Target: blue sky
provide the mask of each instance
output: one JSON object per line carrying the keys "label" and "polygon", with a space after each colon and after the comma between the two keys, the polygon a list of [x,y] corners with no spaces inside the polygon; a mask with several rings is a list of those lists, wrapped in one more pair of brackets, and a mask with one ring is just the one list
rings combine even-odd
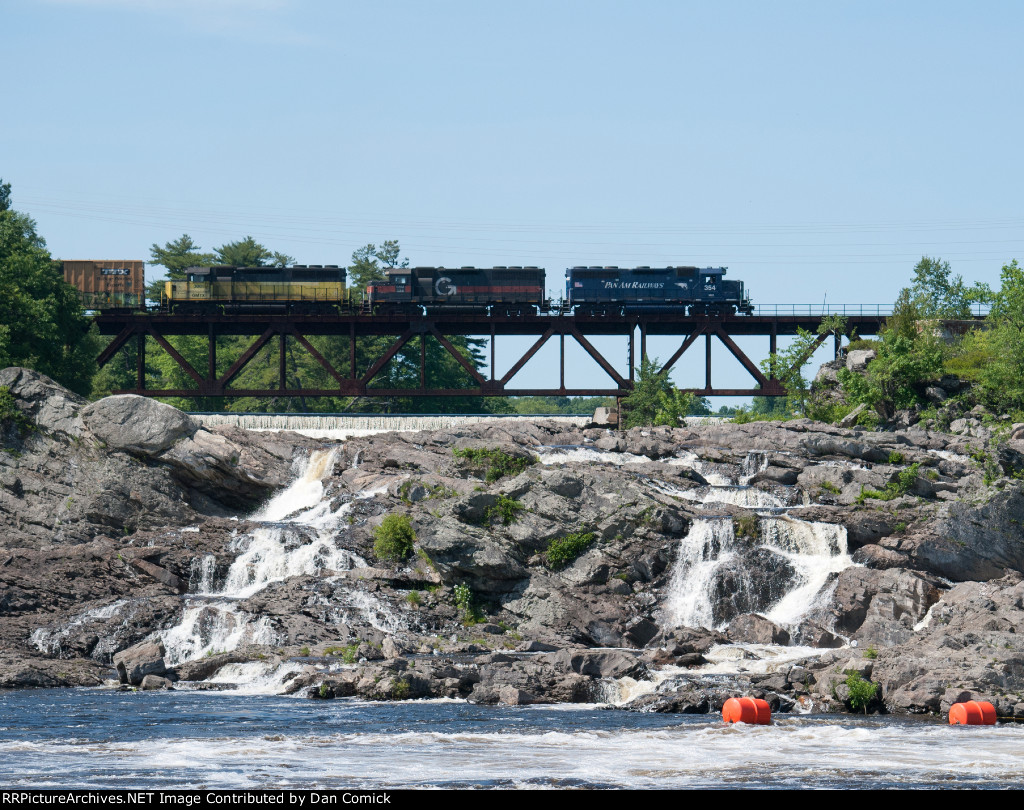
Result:
{"label": "blue sky", "polygon": [[[1024,4],[679,2],[355,3],[287,0],[4,0],[0,5],[5,114],[0,122],[0,177],[12,183],[15,207],[33,214],[55,257],[148,259],[149,245],[190,233],[205,249],[249,234],[304,263],[347,263],[355,247],[397,238],[414,265],[528,264],[546,267],[552,292],[568,265],[724,265],[748,284],[756,303],[891,303],[921,255],[942,256],[967,279],[997,282],[1000,265],[1024,254],[1021,41]],[[741,384],[724,365],[720,384]]]}

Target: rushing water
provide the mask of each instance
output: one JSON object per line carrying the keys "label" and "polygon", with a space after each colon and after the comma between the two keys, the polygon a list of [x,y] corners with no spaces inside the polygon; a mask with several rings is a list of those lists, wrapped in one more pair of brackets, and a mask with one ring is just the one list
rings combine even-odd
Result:
{"label": "rushing water", "polygon": [[[252,532],[236,538],[232,548],[239,553],[229,568],[222,587],[215,590],[213,582],[213,557],[200,558],[196,565],[197,596],[188,600],[180,623],[162,634],[168,664],[173,665],[202,657],[208,653],[234,650],[244,642],[268,645],[277,643],[276,634],[266,619],[247,615],[234,602],[253,595],[272,583],[296,576],[346,570],[367,564],[361,557],[338,546],[334,539],[351,507],[351,501],[334,508],[323,483],[333,468],[338,451],[315,451],[302,464],[296,479],[252,516],[251,521],[262,524]],[[372,594],[352,591],[343,607],[359,612],[374,626],[393,632],[399,628],[389,610]],[[381,492],[383,488],[358,493],[357,498],[369,498]]]}
{"label": "rushing water", "polygon": [[697,787],[1021,787],[1024,777],[1008,752],[1023,750],[1024,726],[954,727],[934,721],[873,717],[779,716],[770,727],[726,726],[718,716],[644,714],[579,707],[485,707],[456,702],[369,703],[185,692],[131,694],[97,690],[39,690],[0,694],[0,780],[6,788],[190,788],[607,787],[660,788]]}
{"label": "rushing water", "polygon": [[[605,706],[487,707],[456,701],[367,702],[355,700],[317,701],[277,695],[300,664],[251,662],[224,666],[211,681],[232,690],[123,693],[107,689],[0,693],[0,784],[9,788],[222,788],[573,787],[1018,787],[1024,784],[1012,754],[1024,747],[1024,727],[967,728],[921,719],[803,714],[779,715],[769,727],[726,726],[717,715],[692,716],[601,710]],[[705,511],[680,542],[661,608],[666,625],[722,627],[737,613],[757,610],[782,625],[795,626],[827,596],[833,576],[851,564],[843,527],[797,520],[785,508],[795,500],[748,486],[768,462],[763,453],[750,453],[734,476],[685,452],[661,464],[693,468],[709,483],[689,490],[650,477],[646,484],[660,495],[686,499]],[[171,664],[250,641],[275,644],[274,629],[262,618],[245,614],[237,603],[273,582],[301,574],[329,574],[366,563],[335,543],[350,505],[330,498],[323,483],[336,457],[327,451],[308,458],[293,483],[250,518],[260,526],[234,538],[235,558],[221,584],[215,584],[215,557],[197,558],[182,622],[162,634]],[[807,648],[736,644],[713,648],[699,671],[667,667],[649,680],[607,682],[607,703],[621,705],[672,677],[717,678],[740,672],[765,672],[815,652]],[[374,595],[355,589],[339,598],[338,616],[354,612],[379,629],[395,633],[399,621]],[[577,447],[542,449],[542,463],[580,462],[624,465],[652,463],[648,457]],[[125,602],[82,612],[67,629],[37,631],[32,640],[41,649],[57,652],[68,633],[88,621],[116,616]],[[758,511],[753,537],[738,537],[732,518],[714,515],[726,503]],[[774,584],[761,574],[770,568]]]}

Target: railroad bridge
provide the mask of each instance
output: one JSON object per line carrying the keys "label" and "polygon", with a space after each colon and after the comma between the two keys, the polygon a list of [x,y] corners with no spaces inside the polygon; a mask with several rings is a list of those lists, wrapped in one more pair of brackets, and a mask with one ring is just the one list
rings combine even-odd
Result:
{"label": "railroad bridge", "polygon": [[[136,388],[120,392],[152,396],[254,397],[273,396],[413,397],[476,396],[627,396],[633,388],[635,364],[646,355],[649,336],[679,337],[679,346],[661,368],[670,369],[704,337],[705,370],[703,384],[680,388],[702,396],[785,395],[781,382],[764,374],[756,362],[736,344],[737,336],[764,336],[765,356],[776,351],[778,337],[796,335],[799,328],[815,333],[825,317],[836,314],[846,318],[848,334],[875,335],[891,312],[889,306],[825,306],[760,306],[753,315],[681,315],[677,312],[524,314],[513,316],[482,313],[361,315],[237,314],[100,313],[95,318],[101,333],[114,338],[97,360],[102,367],[123,347],[135,344],[137,357]],[[433,336],[465,370],[475,385],[459,388],[431,388],[427,378],[426,339]],[[151,388],[144,373],[147,337],[168,353],[196,385],[186,389]],[[232,382],[255,356],[276,337],[279,348],[278,387],[265,389],[232,388]],[[292,341],[304,348],[334,381],[328,388],[290,388],[286,373],[286,349]],[[373,383],[391,359],[410,343],[420,349],[419,386],[393,389],[377,387]],[[553,367],[550,386],[516,387],[516,376],[549,340],[559,344],[558,382],[555,386]],[[566,340],[577,343],[607,375],[608,379],[585,387],[566,387]],[[751,383],[747,388],[720,388],[712,383],[712,344],[719,341],[750,375]],[[489,338],[490,368],[482,372],[448,339],[454,335]],[[500,377],[495,366],[496,341],[511,336],[535,340]],[[197,368],[177,351],[168,338],[182,335],[206,337],[206,368]],[[630,369],[623,375],[590,341],[595,336],[621,336]],[[221,336],[251,336],[251,345],[219,374],[216,339]],[[357,367],[357,340],[371,336],[391,336],[390,347],[365,368]],[[325,335],[347,337],[347,356],[326,358],[308,338]],[[841,335],[833,335],[835,353],[839,352]],[[811,352],[830,336],[820,335]]]}

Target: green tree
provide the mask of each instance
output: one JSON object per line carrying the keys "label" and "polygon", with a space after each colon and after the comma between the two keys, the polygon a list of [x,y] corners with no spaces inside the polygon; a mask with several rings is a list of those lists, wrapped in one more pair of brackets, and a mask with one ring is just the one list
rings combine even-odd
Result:
{"label": "green tree", "polygon": [[353,252],[351,259],[351,264],[348,268],[348,286],[353,289],[365,290],[370,281],[385,279],[386,270],[394,268],[405,268],[409,266],[409,259],[401,257],[401,250],[398,240],[385,240],[379,247],[370,242]]}
{"label": "green tree", "polygon": [[876,350],[877,356],[868,366],[864,376],[841,369],[838,375],[850,404],[864,403],[873,407],[885,419],[891,418],[897,409],[908,408],[920,401],[923,383],[941,377],[948,350],[935,328],[920,328],[921,314],[910,289],[904,289],[898,298],[892,314],[881,331]]}
{"label": "green tree", "polygon": [[352,253],[351,264],[348,268],[348,287],[352,289],[365,290],[370,281],[383,280],[384,276],[377,254],[377,247],[371,243],[359,248]]}
{"label": "green tree", "polygon": [[376,252],[376,257],[383,265],[385,269],[398,268],[406,268],[410,265],[408,258],[400,258],[401,250],[398,240],[385,240]]}
{"label": "green tree", "polygon": [[245,267],[277,266],[284,267],[294,264],[294,258],[285,254],[274,252],[258,242],[251,236],[246,236],[244,239],[226,243],[214,249],[217,263],[228,266]]}
{"label": "green tree", "polygon": [[983,400],[991,408],[1003,412],[1024,410],[1024,269],[1014,260],[1002,267],[1000,289],[992,295],[992,308],[987,319],[987,330],[967,337],[965,348],[975,352],[974,364],[978,370],[978,379]]}
{"label": "green tree", "polygon": [[914,268],[914,275],[909,291],[909,297],[917,315],[923,319],[969,319],[971,315],[971,303],[987,301],[991,296],[991,292],[987,285],[978,282],[972,287],[967,286],[960,275],[953,276],[949,262],[937,258],[923,257]]}
{"label": "green tree", "polygon": [[797,336],[788,347],[772,354],[760,364],[763,373],[778,380],[788,393],[782,406],[764,401],[769,398],[755,397],[754,405],[758,414],[786,416],[807,414],[810,386],[802,372],[813,354],[822,336],[831,334],[840,337],[847,331],[848,319],[835,315],[825,317],[819,325],[816,334],[798,327]]}
{"label": "green tree", "polygon": [[670,383],[668,370],[659,371],[659,363],[657,358],[652,359],[645,356],[641,360],[641,365],[636,370],[636,377],[632,393],[621,402],[624,413],[623,426],[627,429],[638,427],[656,425],[679,426],[683,417],[689,414],[695,399],[693,394],[681,392]]}
{"label": "green tree", "polygon": [[212,264],[216,258],[214,253],[204,253],[199,245],[186,233],[176,240],[167,242],[162,247],[155,243],[151,247],[150,264],[164,267],[167,271],[166,276],[154,280],[148,285],[146,294],[148,299],[155,302],[160,302],[166,280],[179,280],[185,278],[185,269],[195,266],[206,266]]}
{"label": "green tree", "polygon": [[44,240],[36,231],[36,223],[27,215],[11,209],[11,186],[0,181],[0,367],[23,366],[40,371],[79,394],[86,395],[90,392],[92,377],[96,370],[95,357],[99,349],[99,339],[83,311],[78,292],[64,280],[61,264],[52,259]]}

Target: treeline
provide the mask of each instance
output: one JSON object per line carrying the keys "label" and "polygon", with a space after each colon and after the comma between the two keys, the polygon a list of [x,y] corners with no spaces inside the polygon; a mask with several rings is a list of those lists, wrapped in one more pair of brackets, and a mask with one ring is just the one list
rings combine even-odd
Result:
{"label": "treeline", "polygon": [[[968,288],[960,275],[953,275],[948,262],[924,257],[915,268],[911,286],[901,291],[891,316],[877,339],[853,341],[850,348],[874,349],[876,356],[860,375],[844,369],[837,371],[845,403],[830,406],[813,392],[809,398],[809,415],[834,418],[843,411],[865,403],[879,420],[890,420],[898,410],[913,409],[921,412],[934,408],[937,391],[944,378],[952,378],[961,390],[955,396],[972,405],[981,405],[992,413],[1019,418],[1024,417],[1024,272],[1015,259],[1002,267],[998,289],[977,283]],[[971,323],[973,303],[989,304],[989,312],[983,322]]]}
{"label": "treeline", "polygon": [[[925,257],[914,267],[911,283],[898,294],[891,316],[876,337],[866,340],[852,334],[847,350],[872,349],[876,355],[861,373],[838,367],[839,394],[829,386],[809,384],[802,373],[806,362],[800,362],[815,336],[803,331],[788,349],[761,365],[781,378],[788,392],[787,398],[755,398],[753,407],[738,414],[740,421],[759,418],[778,419],[804,416],[821,421],[837,422],[860,405],[865,405],[858,423],[871,427],[891,420],[899,410],[914,410],[920,419],[935,415],[937,400],[948,393],[940,388],[945,379],[954,394],[953,398],[970,407],[981,405],[993,413],[1010,416],[1015,422],[1024,419],[1024,272],[1015,259],[1002,267],[1000,285],[996,290],[982,283],[968,284],[942,259]],[[824,322],[821,331],[846,334],[846,324],[840,317]],[[989,305],[989,313],[982,322],[973,318],[977,303]]]}
{"label": "treeline", "polygon": [[11,185],[0,180],[0,368],[16,365],[34,368],[84,396],[90,395],[96,370],[95,358],[102,347],[102,340],[83,312],[78,292],[65,282],[60,264],[52,260],[44,239],[36,232],[36,224],[28,215],[14,211],[11,206]]}

